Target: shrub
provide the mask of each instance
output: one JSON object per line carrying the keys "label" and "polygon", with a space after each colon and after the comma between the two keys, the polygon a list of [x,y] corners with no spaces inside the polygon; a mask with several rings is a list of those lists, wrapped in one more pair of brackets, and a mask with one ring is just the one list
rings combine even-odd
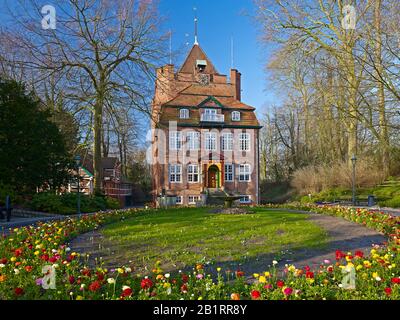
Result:
{"label": "shrub", "polygon": [[106,205],[107,209],[119,209],[121,206],[118,200],[114,198],[110,197],[105,197]]}
{"label": "shrub", "polygon": [[[30,205],[33,210],[61,214],[73,214],[77,212],[77,203],[78,201],[76,193],[69,193],[58,195],[51,192],[43,192],[34,195]],[[93,212],[108,209],[116,209],[120,208],[118,200],[112,198],[101,196],[90,196],[81,194],[80,204],[81,212]]]}
{"label": "shrub", "polygon": [[[312,165],[299,169],[294,172],[291,184],[300,195],[314,194],[325,190],[335,188],[350,189],[352,185],[352,169],[347,162],[341,162],[330,165]],[[379,167],[375,165],[373,161],[368,158],[362,158],[357,161],[356,171],[357,177],[357,187],[371,187],[377,184],[382,183],[385,177]],[[333,199],[336,195],[332,194]]]}
{"label": "shrub", "polygon": [[5,200],[7,195],[11,196],[11,200],[14,204],[17,200],[17,196],[15,190],[11,186],[6,184],[0,183],[0,206],[5,205]]}
{"label": "shrub", "polygon": [[384,207],[399,208],[400,206],[400,195],[396,195],[398,196],[395,196],[391,199],[384,201],[379,201],[379,205]]}

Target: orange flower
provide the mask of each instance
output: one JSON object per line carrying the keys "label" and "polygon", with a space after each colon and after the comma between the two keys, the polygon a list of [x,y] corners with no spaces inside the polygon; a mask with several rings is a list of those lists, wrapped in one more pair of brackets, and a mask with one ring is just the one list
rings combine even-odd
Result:
{"label": "orange flower", "polygon": [[196,270],[202,270],[204,268],[202,264],[196,264]]}
{"label": "orange flower", "polygon": [[0,283],[5,281],[6,280],[6,276],[4,275],[0,275]]}
{"label": "orange flower", "polygon": [[237,293],[232,293],[231,295],[231,299],[234,300],[240,300],[240,295]]}
{"label": "orange flower", "polygon": [[32,266],[26,266],[25,269],[27,272],[31,272],[33,268]]}

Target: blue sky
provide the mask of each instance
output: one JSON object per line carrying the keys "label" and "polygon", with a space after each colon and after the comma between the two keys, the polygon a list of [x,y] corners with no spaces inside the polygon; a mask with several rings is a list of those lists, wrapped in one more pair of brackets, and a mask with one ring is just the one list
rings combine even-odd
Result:
{"label": "blue sky", "polygon": [[[228,74],[231,66],[231,37],[234,37],[234,65],[242,74],[242,100],[246,103],[256,107],[259,115],[266,111],[265,106],[274,102],[273,92],[266,89],[268,85],[264,67],[268,58],[269,51],[257,42],[260,36],[253,18],[255,7],[252,0],[160,0],[159,5],[160,12],[167,20],[164,27],[172,29],[172,46],[174,51],[183,48],[183,54],[174,63],[180,66],[185,56],[191,48],[194,42],[194,13],[193,8],[197,7],[199,43],[220,74]],[[185,45],[187,41],[190,45]]]}

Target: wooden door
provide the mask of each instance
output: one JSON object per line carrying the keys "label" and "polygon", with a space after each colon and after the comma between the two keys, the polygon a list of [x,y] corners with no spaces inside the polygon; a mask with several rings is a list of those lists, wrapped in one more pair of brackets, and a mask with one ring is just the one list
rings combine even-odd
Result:
{"label": "wooden door", "polygon": [[217,186],[217,180],[216,171],[214,170],[209,170],[208,175],[208,187],[211,188],[216,188]]}

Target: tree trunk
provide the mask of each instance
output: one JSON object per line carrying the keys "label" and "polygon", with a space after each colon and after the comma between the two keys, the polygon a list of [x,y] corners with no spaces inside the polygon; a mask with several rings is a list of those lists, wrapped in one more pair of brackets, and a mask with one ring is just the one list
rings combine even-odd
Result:
{"label": "tree trunk", "polygon": [[385,99],[384,84],[381,78],[383,74],[382,53],[382,42],[381,19],[381,14],[382,0],[375,0],[374,16],[375,28],[375,56],[376,72],[378,95],[379,124],[380,130],[380,158],[383,171],[386,178],[390,173],[390,148],[388,130],[386,115],[385,103]]}
{"label": "tree trunk", "polygon": [[102,131],[103,109],[104,96],[103,92],[99,92],[96,103],[94,109],[94,122],[93,129],[94,137],[93,156],[94,178],[94,185],[95,193],[100,193],[102,190],[102,185],[103,175],[101,163],[102,157],[101,146],[102,148],[102,137],[103,133]]}

